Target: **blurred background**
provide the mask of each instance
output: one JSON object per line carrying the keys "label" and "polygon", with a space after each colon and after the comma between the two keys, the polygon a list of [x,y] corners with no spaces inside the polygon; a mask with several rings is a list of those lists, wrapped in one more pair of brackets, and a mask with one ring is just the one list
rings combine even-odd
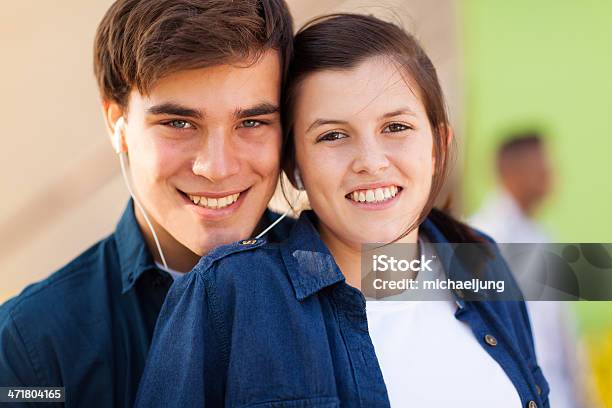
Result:
{"label": "blurred background", "polygon": [[[417,36],[436,65],[446,96],[458,147],[455,165],[446,190],[452,193],[454,214],[465,219],[478,212],[500,187],[496,164],[498,148],[510,135],[537,132],[545,142],[547,165],[552,181],[527,218],[547,233],[553,242],[612,242],[612,161],[609,156],[612,149],[612,2],[600,0],[569,1],[433,0],[361,1],[319,0],[288,0],[297,27],[315,15],[337,11],[374,14],[397,23]],[[129,196],[119,175],[119,166],[105,132],[92,67],[92,43],[96,27],[112,0],[55,0],[24,0],[3,4],[0,14],[0,43],[3,55],[0,71],[0,115],[3,127],[0,165],[3,199],[0,208],[0,303],[20,292],[27,284],[42,279],[113,230]],[[608,302],[576,302],[567,306],[569,348],[574,350],[581,367],[574,370],[586,379],[579,384],[581,406],[612,406],[612,305]],[[271,207],[280,208],[284,201],[276,197]]]}

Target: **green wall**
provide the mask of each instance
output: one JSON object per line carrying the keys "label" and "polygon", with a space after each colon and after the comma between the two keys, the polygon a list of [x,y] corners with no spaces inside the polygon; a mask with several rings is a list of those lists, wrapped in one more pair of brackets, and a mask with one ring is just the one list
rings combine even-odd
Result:
{"label": "green wall", "polygon": [[554,193],[542,208],[541,220],[561,242],[612,242],[612,1],[528,0],[503,1],[499,0],[459,0],[462,7],[461,22],[464,54],[465,90],[465,175],[464,200],[468,214],[474,211],[493,184],[492,159],[496,145],[505,130],[534,124],[544,128],[549,137],[551,151],[557,173]]}

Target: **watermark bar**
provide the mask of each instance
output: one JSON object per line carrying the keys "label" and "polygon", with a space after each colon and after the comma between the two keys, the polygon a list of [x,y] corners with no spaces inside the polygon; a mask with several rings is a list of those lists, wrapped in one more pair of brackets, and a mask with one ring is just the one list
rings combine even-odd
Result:
{"label": "watermark bar", "polygon": [[0,387],[0,403],[13,402],[65,402],[65,387]]}
{"label": "watermark bar", "polygon": [[371,300],[447,300],[454,294],[465,300],[482,301],[510,300],[549,301],[612,300],[612,243],[562,243],[462,244],[421,242],[417,244],[366,244],[362,247],[361,270],[361,285],[363,294]]}

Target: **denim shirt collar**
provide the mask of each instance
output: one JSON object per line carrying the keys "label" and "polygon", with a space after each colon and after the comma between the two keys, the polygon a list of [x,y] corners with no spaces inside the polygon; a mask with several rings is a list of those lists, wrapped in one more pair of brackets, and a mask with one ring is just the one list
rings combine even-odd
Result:
{"label": "denim shirt collar", "polygon": [[[151,253],[146,244],[135,215],[134,203],[131,198],[116,228],[114,235],[117,246],[122,282],[122,294],[128,292],[139,278],[146,272],[157,268]],[[286,218],[275,226],[267,235],[265,241],[270,241],[277,242],[286,238],[294,222]],[[266,208],[262,218],[269,224],[275,221],[280,216]],[[260,240],[261,244],[265,240]]]}
{"label": "denim shirt collar", "polygon": [[[435,249],[447,277],[452,280],[469,280],[472,276],[460,262],[453,262],[451,267],[454,252],[453,247],[432,220],[428,216],[421,224],[418,230],[428,237],[430,242],[436,244]],[[457,305],[461,308],[465,308],[465,302],[462,298],[463,294],[459,291],[450,291],[452,293]]]}
{"label": "denim shirt collar", "polygon": [[332,285],[345,279],[328,248],[323,242],[313,223],[316,217],[310,209],[302,212],[288,239],[282,247],[282,256],[288,272],[289,278],[293,286],[296,297],[300,301],[310,296],[324,288]]}
{"label": "denim shirt collar", "polygon": [[153,258],[146,244],[142,233],[136,219],[134,209],[133,201],[131,198],[119,222],[115,231],[115,238],[119,260],[122,284],[122,294],[128,292],[143,273],[149,270],[156,268]]}
{"label": "denim shirt collar", "polygon": [[[315,226],[316,215],[310,210],[302,212],[289,237],[282,249],[283,258],[297,299],[302,300],[325,288],[345,279],[329,250],[322,240]],[[453,254],[453,248],[439,229],[430,219],[426,218],[420,225],[420,232],[424,233],[432,243],[436,243],[436,249],[445,271],[450,279],[468,279],[470,275],[461,264],[455,262],[450,268]],[[459,293],[452,292],[458,306],[462,308],[465,304]]]}

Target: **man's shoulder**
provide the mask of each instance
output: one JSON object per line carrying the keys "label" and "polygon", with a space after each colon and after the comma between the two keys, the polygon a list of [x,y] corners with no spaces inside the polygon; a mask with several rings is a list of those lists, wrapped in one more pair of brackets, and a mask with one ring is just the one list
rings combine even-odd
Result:
{"label": "man's shoulder", "polygon": [[70,313],[74,307],[78,309],[82,298],[88,296],[95,287],[103,279],[105,258],[109,250],[115,243],[112,235],[97,242],[68,263],[41,281],[29,285],[19,294],[0,305],[0,321],[4,321],[8,315],[22,319],[35,319],[43,314],[47,316],[52,312],[53,314]]}
{"label": "man's shoulder", "polygon": [[269,242],[264,238],[244,240],[231,244],[218,247],[206,256],[202,258],[193,271],[197,274],[206,282],[210,282],[219,290],[224,292],[228,291],[235,292],[243,288],[248,292],[255,285],[262,291],[271,286],[277,286],[279,280],[288,283],[282,253],[283,243]]}

